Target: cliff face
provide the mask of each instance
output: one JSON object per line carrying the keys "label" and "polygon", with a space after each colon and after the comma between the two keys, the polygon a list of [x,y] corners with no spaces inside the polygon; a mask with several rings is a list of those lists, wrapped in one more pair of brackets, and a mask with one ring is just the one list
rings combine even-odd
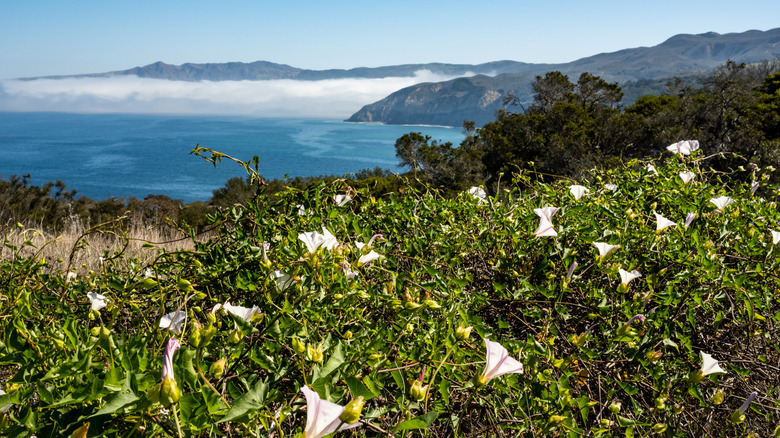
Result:
{"label": "cliff face", "polygon": [[533,98],[531,85],[535,77],[556,70],[568,75],[574,83],[582,72],[589,72],[611,82],[619,82],[625,92],[624,105],[632,103],[641,89],[643,94],[661,93],[664,89],[666,81],[675,76],[692,76],[719,66],[730,60],[749,63],[780,58],[780,28],[768,31],[752,31],[723,35],[711,32],[699,35],[677,35],[654,47],[643,47],[596,55],[569,63],[528,65],[522,72],[501,74],[493,77],[481,76],[457,79],[446,82],[418,84],[398,91],[379,101],[365,106],[346,120],[353,122],[379,122],[393,124],[430,124],[460,126],[464,120],[473,121],[479,126],[493,120],[495,111],[503,107],[503,98],[512,92],[524,106],[530,104]]}
{"label": "cliff face", "polygon": [[459,119],[465,111],[471,114],[485,114],[478,122],[485,123],[492,119],[493,112],[501,106],[503,93],[498,90],[492,90],[475,83],[474,78],[460,78],[440,83],[427,83],[401,90],[374,104],[365,106],[347,121],[381,122],[392,124],[419,124],[424,118],[425,124],[440,125],[451,125],[462,124],[465,119]]}

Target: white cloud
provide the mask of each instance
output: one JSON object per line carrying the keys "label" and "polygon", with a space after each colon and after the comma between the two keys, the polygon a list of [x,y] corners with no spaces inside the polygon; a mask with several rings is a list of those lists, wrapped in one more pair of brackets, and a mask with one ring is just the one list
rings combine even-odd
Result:
{"label": "white cloud", "polygon": [[341,79],[310,81],[293,80],[196,82],[174,81],[126,76],[103,78],[79,78],[0,81],[0,111],[55,111],[97,113],[106,112],[133,113],[222,114],[238,114],[262,116],[294,116],[346,118],[363,106],[381,99],[399,89],[423,82],[436,82],[451,79],[425,70],[417,72],[414,77],[393,77],[377,79]]}

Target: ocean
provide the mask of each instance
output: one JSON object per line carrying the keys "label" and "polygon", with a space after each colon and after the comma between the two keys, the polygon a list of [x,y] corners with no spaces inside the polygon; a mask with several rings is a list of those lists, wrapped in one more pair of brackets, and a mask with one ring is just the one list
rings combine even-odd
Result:
{"label": "ocean", "polygon": [[34,186],[61,179],[70,190],[77,190],[77,195],[99,200],[115,197],[123,198],[162,194],[186,202],[205,201],[230,178],[247,176],[238,164],[225,159],[216,167],[189,152],[198,144],[246,161],[257,155],[260,159],[260,172],[267,179],[331,174],[342,175],[376,167],[400,171],[394,147],[396,139],[409,132],[420,132],[437,140],[458,145],[464,137],[461,129],[444,127],[359,124],[330,119],[257,118],[232,116],[177,116],[114,114],[0,113],[0,178],[29,173]]}

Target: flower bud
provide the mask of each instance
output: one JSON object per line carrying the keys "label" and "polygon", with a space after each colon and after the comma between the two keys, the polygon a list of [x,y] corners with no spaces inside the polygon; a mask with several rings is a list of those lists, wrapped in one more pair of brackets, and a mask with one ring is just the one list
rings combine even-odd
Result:
{"label": "flower bud", "polygon": [[667,398],[662,396],[655,399],[655,405],[656,409],[660,410],[664,410],[666,407],[665,403],[667,399]]}
{"label": "flower bud", "polygon": [[576,335],[572,335],[571,339],[571,343],[576,346],[578,347],[582,347],[587,343],[588,339],[588,334],[586,333],[582,333],[584,334]]}
{"label": "flower bud", "polygon": [[180,278],[177,282],[177,286],[178,286],[180,290],[188,292],[193,291],[194,291],[194,289],[190,281],[183,279]]}
{"label": "flower bud", "polygon": [[415,400],[419,402],[420,401],[424,400],[427,394],[428,389],[428,385],[423,385],[419,380],[415,380],[411,385],[410,390],[410,396]]}
{"label": "flower bud", "polygon": [[664,355],[660,352],[658,351],[649,351],[646,353],[646,357],[649,361],[654,363],[658,361]]}
{"label": "flower bud", "polygon": [[683,405],[679,403],[675,403],[672,408],[672,413],[676,415],[678,415],[684,411],[684,405]]}
{"label": "flower bud", "polygon": [[209,370],[211,376],[217,379],[221,378],[225,370],[227,358],[223,357],[212,364]]}
{"label": "flower bud", "polygon": [[610,428],[615,424],[614,421],[607,419],[601,419],[600,422],[601,427],[606,428]]}
{"label": "flower bud", "polygon": [[731,414],[730,418],[730,422],[731,421],[738,424],[744,422],[746,418],[747,417],[738,410],[736,410]]}
{"label": "flower bud", "polygon": [[664,433],[667,429],[667,425],[663,423],[657,423],[652,427],[652,431],[659,434]]}
{"label": "flower bud", "polygon": [[94,328],[90,329],[90,334],[93,336],[99,336],[101,332],[101,327],[92,327]]}
{"label": "flower bud", "polygon": [[310,344],[309,343],[306,347],[305,357],[307,361],[318,363],[323,363],[323,348],[321,344],[318,344],[316,347]]}
{"label": "flower bud", "polygon": [[229,342],[233,344],[237,344],[237,343],[241,342],[242,338],[243,338],[243,334],[240,329],[237,326],[231,333],[229,337]]}
{"label": "flower bud", "polygon": [[353,333],[349,330],[347,330],[343,335],[344,338],[347,339],[351,339],[353,337]]}
{"label": "flower bud", "polygon": [[175,379],[171,378],[163,380],[160,390],[159,396],[161,404],[166,408],[173,404],[177,403],[181,397],[181,392]]}
{"label": "flower bud", "polygon": [[190,335],[188,339],[190,343],[193,347],[198,348],[202,341],[202,330],[200,325],[196,320],[191,329]]}
{"label": "flower bud", "polygon": [[456,328],[455,335],[456,339],[460,341],[463,341],[469,338],[470,334],[473,329],[473,327],[469,326],[467,328],[466,323],[462,321],[458,327]]}
{"label": "flower bud", "polygon": [[104,326],[101,326],[100,329],[100,335],[101,339],[107,339],[110,337],[111,333],[110,329]]}
{"label": "flower bud", "polygon": [[362,409],[365,403],[363,395],[359,397],[350,401],[345,407],[343,413],[338,417],[341,421],[347,424],[352,424],[356,423],[359,419],[361,414]]}
{"label": "flower bud", "polygon": [[442,307],[437,302],[431,299],[426,299],[424,302],[426,306],[432,309],[437,310],[435,309],[439,309]]}
{"label": "flower bud", "polygon": [[700,383],[704,377],[704,375],[702,371],[701,370],[697,370],[690,373],[689,374],[689,380],[694,383]]}
{"label": "flower bud", "polygon": [[293,350],[297,353],[302,355],[306,350],[306,346],[297,338],[292,338],[291,342]]}
{"label": "flower bud", "polygon": [[549,419],[552,424],[560,424],[565,418],[564,416],[558,415],[551,415]]}
{"label": "flower bud", "polygon": [[723,403],[725,397],[725,393],[721,389],[717,389],[714,393],[710,400],[713,405],[719,405]]}
{"label": "flower bud", "polygon": [[613,401],[608,407],[608,408],[611,412],[616,414],[620,412],[622,406],[621,402],[617,401]]}
{"label": "flower bud", "polygon": [[201,339],[200,346],[205,347],[209,345],[212,339],[216,333],[216,327],[213,326],[211,323],[208,328],[201,330]]}

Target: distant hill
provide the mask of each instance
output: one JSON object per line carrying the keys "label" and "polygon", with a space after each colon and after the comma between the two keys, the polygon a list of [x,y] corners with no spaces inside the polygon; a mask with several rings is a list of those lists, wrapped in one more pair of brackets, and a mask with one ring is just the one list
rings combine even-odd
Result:
{"label": "distant hill", "polygon": [[120,71],[76,75],[23,78],[25,80],[77,78],[96,78],[130,76],[179,81],[224,81],[292,79],[297,80],[317,80],[355,78],[411,77],[421,70],[427,70],[436,74],[450,77],[477,74],[496,75],[513,72],[519,72],[534,68],[537,65],[513,61],[498,61],[475,65],[435,63],[388,66],[372,68],[364,67],[349,69],[308,70],[265,61],[257,61],[250,63],[235,62],[225,63],[188,63],[180,65],[173,65],[160,62]]}
{"label": "distant hill", "polygon": [[697,35],[677,35],[656,46],[621,50],[613,53],[605,53],[562,64],[529,64],[520,72],[510,72],[492,77],[481,75],[436,83],[422,83],[402,89],[377,102],[365,106],[347,120],[354,122],[380,122],[392,124],[430,124],[460,126],[464,120],[475,121],[479,126],[494,119],[495,111],[503,107],[503,97],[512,92],[525,105],[532,101],[531,85],[536,76],[556,69],[568,75],[574,83],[582,72],[589,72],[611,82],[619,82],[625,91],[624,104],[632,103],[639,95],[662,91],[665,82],[675,76],[691,76],[706,72],[730,60],[746,63],[780,59],[780,27],[767,31],[753,30],[741,33],[718,34],[713,32]]}

